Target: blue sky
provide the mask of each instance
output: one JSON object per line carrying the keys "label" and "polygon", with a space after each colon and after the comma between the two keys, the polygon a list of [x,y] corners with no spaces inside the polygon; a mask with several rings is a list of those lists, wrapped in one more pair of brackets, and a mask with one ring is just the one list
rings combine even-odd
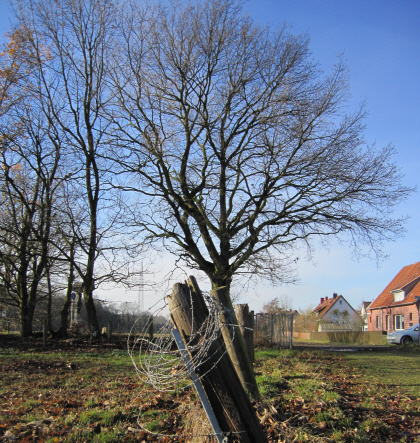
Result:
{"label": "blue sky", "polygon": [[[405,175],[404,184],[413,187],[419,187],[420,155],[420,89],[419,84],[420,62],[420,2],[415,0],[251,0],[245,3],[244,9],[258,22],[274,26],[291,25],[293,33],[307,32],[311,40],[310,46],[314,59],[320,62],[325,72],[329,71],[339,54],[343,54],[350,71],[350,83],[352,96],[349,111],[353,110],[364,101],[368,112],[365,135],[368,144],[376,143],[379,148],[392,142],[398,153],[394,159]],[[390,257],[378,266],[375,260],[363,259],[356,261],[352,259],[352,252],[348,245],[333,241],[328,249],[318,247],[311,262],[306,261],[303,253],[298,263],[300,285],[274,288],[264,286],[244,292],[240,299],[242,303],[249,303],[251,309],[258,311],[262,305],[276,296],[289,295],[293,300],[294,308],[304,308],[310,305],[316,305],[321,297],[330,296],[335,292],[344,296],[355,309],[363,302],[373,300],[403,266],[420,261],[420,193],[416,192],[397,209],[397,214],[412,216],[406,226],[407,232],[404,238],[385,245],[385,253]],[[9,29],[7,0],[0,0],[0,35]],[[145,307],[150,306],[157,294],[145,291]],[[168,258],[163,261],[163,266],[170,270],[173,262]],[[136,300],[138,295],[125,293],[126,300]]]}

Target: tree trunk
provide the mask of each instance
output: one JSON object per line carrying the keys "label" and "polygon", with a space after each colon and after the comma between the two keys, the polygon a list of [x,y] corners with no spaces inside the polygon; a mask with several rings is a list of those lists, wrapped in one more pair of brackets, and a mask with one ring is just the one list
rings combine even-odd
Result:
{"label": "tree trunk", "polygon": [[26,287],[20,286],[20,303],[19,307],[20,327],[20,332],[21,338],[27,337],[32,335],[32,328],[35,309],[36,303],[36,299],[34,300],[32,296],[29,295]]}
{"label": "tree trunk", "polygon": [[58,333],[59,336],[63,337],[67,337],[68,333],[69,323],[69,312],[71,304],[71,294],[72,293],[67,290],[66,297],[63,307],[60,313],[60,327]]}
{"label": "tree trunk", "polygon": [[[206,356],[210,356],[208,360],[204,361],[194,370],[202,375],[200,380],[211,405],[219,426],[224,433],[233,432],[238,440],[242,443],[266,443],[267,441],[255,412],[228,355],[226,353],[226,348],[222,339],[218,338],[213,342]],[[194,277],[189,278],[189,287],[184,284],[175,284],[172,293],[168,298],[168,302],[172,318],[185,342],[185,338],[197,332],[208,317],[208,311],[203,298]],[[197,344],[200,339],[201,335],[192,343]]]}
{"label": "tree trunk", "polygon": [[36,305],[36,301],[32,300],[29,300],[27,307],[26,313],[26,317],[25,321],[26,325],[25,328],[26,332],[26,336],[31,336],[33,332],[33,322]]}
{"label": "tree trunk", "polygon": [[28,337],[26,336],[30,335],[27,330],[27,320],[26,322],[27,314],[27,301],[25,302],[26,301],[22,299],[20,300],[19,311],[20,332],[20,334],[21,338]]}
{"label": "tree trunk", "polygon": [[229,291],[228,287],[219,287],[221,288],[211,290],[210,295],[219,303],[220,315],[220,320],[222,324],[222,334],[230,357],[245,390],[254,398],[259,399],[260,395],[252,365],[249,358],[247,349],[239,327],[233,307],[229,297]]}
{"label": "tree trunk", "polygon": [[62,309],[60,313],[61,322],[60,324],[59,335],[65,338],[68,334],[69,322],[69,313],[71,305],[71,295],[73,291],[73,284],[75,277],[74,272],[75,244],[76,240],[74,236],[69,245],[70,249],[69,260],[69,271],[67,289],[66,294],[66,298]]}
{"label": "tree trunk", "polygon": [[50,274],[50,268],[48,265],[47,271],[47,275],[48,295],[47,316],[47,330],[52,333],[53,333],[52,326],[52,288]]}
{"label": "tree trunk", "polygon": [[87,313],[88,323],[90,333],[95,332],[99,338],[100,331],[99,326],[97,319],[96,310],[94,303],[92,291],[93,282],[90,279],[88,284],[86,284],[86,279],[83,284],[83,297]]}

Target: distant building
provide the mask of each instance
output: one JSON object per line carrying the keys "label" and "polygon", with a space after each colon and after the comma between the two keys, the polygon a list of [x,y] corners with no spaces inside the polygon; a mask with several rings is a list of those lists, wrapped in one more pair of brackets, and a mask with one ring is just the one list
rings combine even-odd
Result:
{"label": "distant building", "polygon": [[367,309],[368,327],[368,331],[382,331],[391,332],[406,329],[419,322],[418,302],[416,297],[420,297],[420,262],[403,267],[386,287],[371,304]]}
{"label": "distant building", "polygon": [[368,314],[367,310],[370,305],[372,302],[368,301],[370,302],[363,301],[365,302],[362,302],[362,306],[360,314],[363,324],[363,329],[364,331],[368,331]]}
{"label": "distant building", "polygon": [[321,298],[320,303],[313,311],[317,316],[318,328],[318,332],[331,331],[356,330],[360,330],[361,326],[360,316],[358,314],[342,295],[334,293],[332,298],[324,297],[326,298]]}

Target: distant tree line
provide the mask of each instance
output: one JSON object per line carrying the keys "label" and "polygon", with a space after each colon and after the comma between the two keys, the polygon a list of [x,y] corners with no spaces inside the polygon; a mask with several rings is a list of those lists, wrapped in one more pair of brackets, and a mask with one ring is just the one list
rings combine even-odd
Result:
{"label": "distant tree line", "polygon": [[[147,311],[141,311],[136,303],[125,302],[121,303],[110,303],[96,299],[95,304],[98,322],[100,328],[108,327],[108,323],[112,321],[112,331],[115,333],[131,333],[135,334],[147,332],[147,327],[152,314]],[[0,331],[15,332],[19,327],[19,310],[15,307],[10,306],[1,310],[5,315],[0,318]],[[59,331],[61,326],[60,315],[65,299],[65,295],[59,295],[53,298],[51,309],[51,331]],[[34,331],[42,332],[45,319],[48,319],[48,305],[41,300],[37,305],[34,316],[33,327]],[[77,334],[83,334],[83,325],[88,325],[88,318],[85,306],[82,303],[82,308],[77,318],[77,328],[73,331]],[[153,316],[153,325],[155,332],[168,323],[168,318],[163,315]]]}

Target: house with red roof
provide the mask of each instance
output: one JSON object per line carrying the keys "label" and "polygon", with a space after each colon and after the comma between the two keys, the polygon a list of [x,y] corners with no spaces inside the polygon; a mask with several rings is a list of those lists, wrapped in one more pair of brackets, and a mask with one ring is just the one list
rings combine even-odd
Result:
{"label": "house with red roof", "polygon": [[415,298],[420,296],[420,262],[416,262],[401,269],[398,273],[367,309],[368,327],[368,331],[382,331],[391,332],[406,329],[419,322],[419,312],[418,307],[419,301]]}
{"label": "house with red roof", "polygon": [[322,297],[318,306],[313,311],[316,315],[318,323],[318,332],[326,331],[361,330],[361,319],[359,315],[346,300],[343,296],[336,293],[334,293],[332,298],[326,297]]}

